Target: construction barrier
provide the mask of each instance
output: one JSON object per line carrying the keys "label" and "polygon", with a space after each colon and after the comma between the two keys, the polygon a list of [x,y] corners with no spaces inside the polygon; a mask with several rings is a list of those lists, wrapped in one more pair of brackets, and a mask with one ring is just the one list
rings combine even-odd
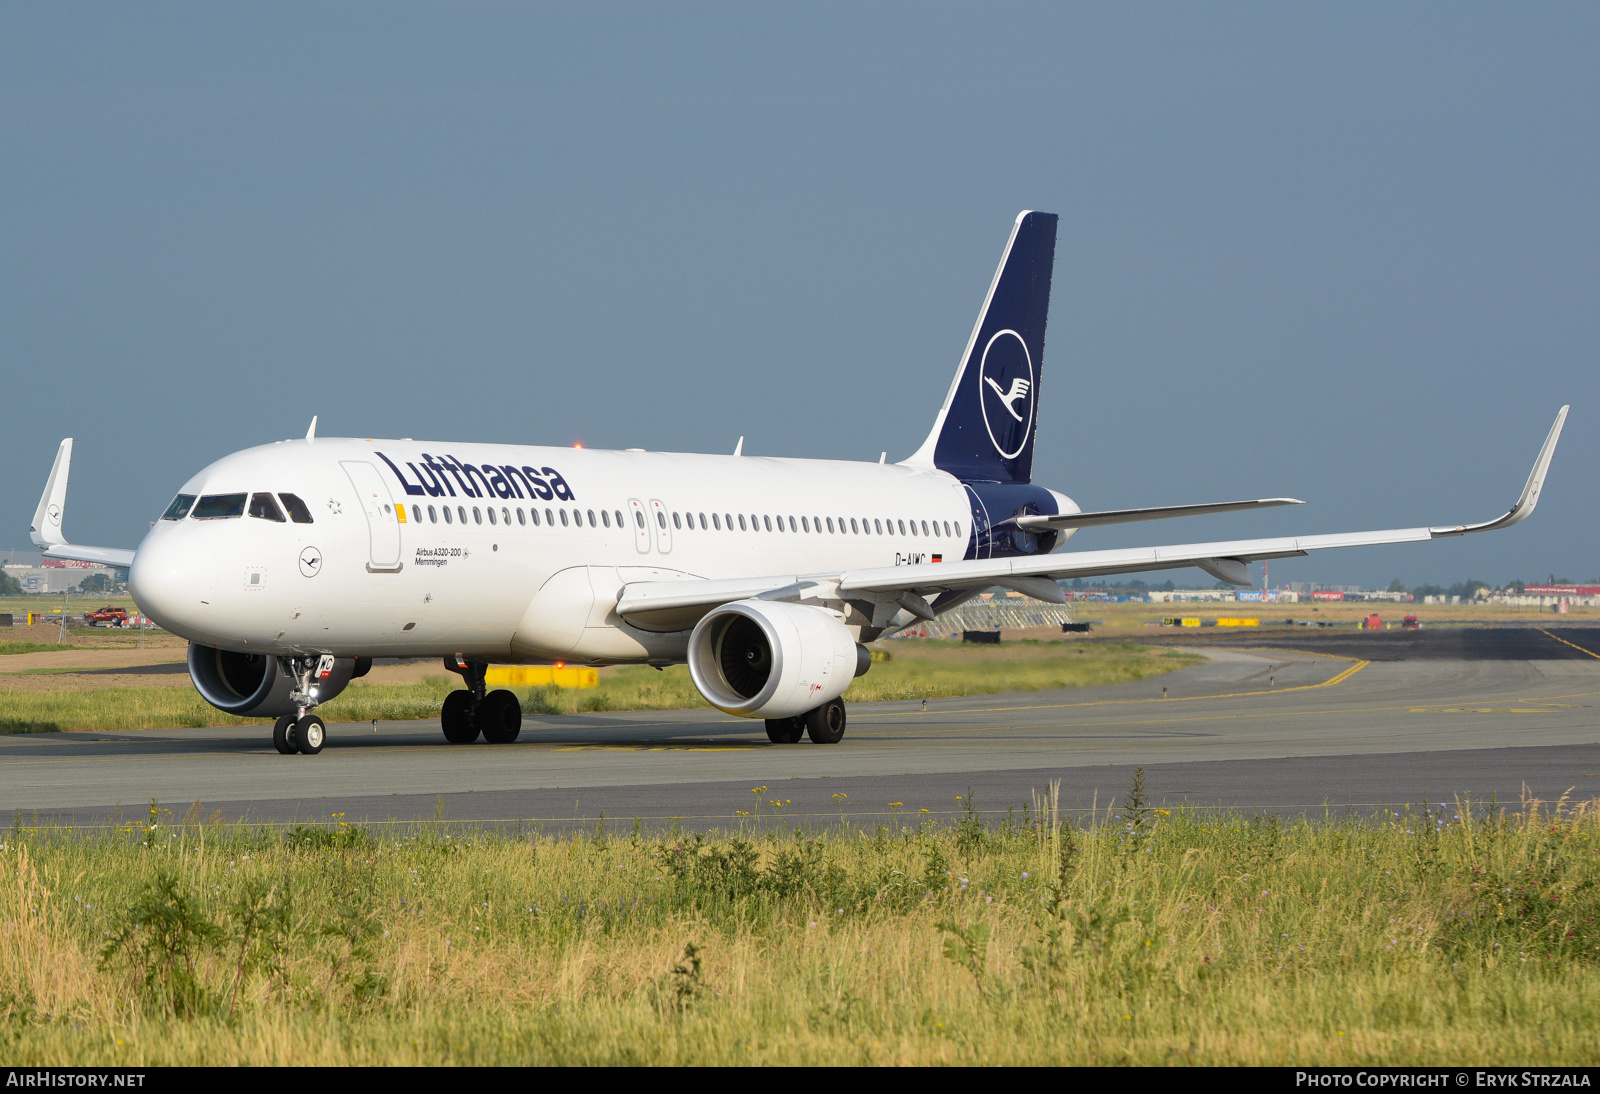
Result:
{"label": "construction barrier", "polygon": [[569,688],[590,688],[598,686],[598,669],[586,666],[492,666],[486,671],[485,681],[488,686],[503,687],[511,686],[522,687],[555,686]]}
{"label": "construction barrier", "polygon": [[1217,618],[1216,625],[1220,627],[1253,627],[1259,625],[1259,620],[1255,618]]}

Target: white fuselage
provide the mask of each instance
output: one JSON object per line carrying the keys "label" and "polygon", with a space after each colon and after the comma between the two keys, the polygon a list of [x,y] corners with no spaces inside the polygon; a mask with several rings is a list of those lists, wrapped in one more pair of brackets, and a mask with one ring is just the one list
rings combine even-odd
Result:
{"label": "white fuselage", "polygon": [[[947,472],[857,462],[476,444],[328,438],[285,442],[244,450],[212,463],[182,486],[184,495],[293,494],[305,501],[311,524],[251,517],[160,519],[138,548],[130,576],[135,600],[152,621],[194,642],[245,651],[378,656],[464,655],[489,661],[669,662],[683,659],[689,630],[645,631],[618,618],[614,606],[628,582],[811,573],[961,559],[967,550],[971,512],[966,488]],[[523,469],[494,479],[485,468]]]}

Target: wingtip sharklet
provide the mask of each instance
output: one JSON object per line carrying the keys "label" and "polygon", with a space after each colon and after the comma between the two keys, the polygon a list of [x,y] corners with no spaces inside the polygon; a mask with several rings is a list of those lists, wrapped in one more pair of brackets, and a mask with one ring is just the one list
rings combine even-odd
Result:
{"label": "wingtip sharklet", "polygon": [[45,548],[66,542],[62,528],[66,492],[69,476],[73,439],[69,437],[61,441],[30,528],[30,538],[36,547]]}
{"label": "wingtip sharklet", "polygon": [[1538,454],[1522,491],[1513,507],[1499,518],[1476,524],[1429,528],[1434,539],[1510,527],[1527,518],[1536,508],[1559,439],[1571,405],[1566,403],[1559,410]]}

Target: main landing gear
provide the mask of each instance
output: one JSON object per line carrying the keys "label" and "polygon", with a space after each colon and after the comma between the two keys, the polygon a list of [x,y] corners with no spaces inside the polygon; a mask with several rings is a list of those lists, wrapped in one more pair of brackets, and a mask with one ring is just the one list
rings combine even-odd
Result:
{"label": "main landing gear", "polygon": [[455,744],[472,744],[481,734],[488,743],[507,744],[514,742],[519,735],[522,715],[519,701],[514,692],[502,689],[486,693],[485,675],[487,670],[487,663],[466,660],[458,656],[444,657],[445,668],[462,676],[467,689],[453,691],[446,697],[441,714],[442,729],[446,740]]}
{"label": "main landing gear", "polygon": [[780,719],[766,719],[765,724],[769,740],[777,744],[788,744],[797,743],[803,734],[808,735],[814,744],[836,744],[842,739],[846,725],[846,709],[842,699],[836,698],[800,716]]}
{"label": "main landing gear", "polygon": [[281,715],[275,722],[273,730],[273,745],[281,755],[295,754],[314,755],[322,752],[326,739],[326,724],[320,717],[309,712],[318,702],[315,679],[325,677],[332,669],[334,660],[329,654],[318,657],[297,657],[284,659],[286,671],[296,680],[294,689],[290,692],[290,700],[296,704],[297,713]]}

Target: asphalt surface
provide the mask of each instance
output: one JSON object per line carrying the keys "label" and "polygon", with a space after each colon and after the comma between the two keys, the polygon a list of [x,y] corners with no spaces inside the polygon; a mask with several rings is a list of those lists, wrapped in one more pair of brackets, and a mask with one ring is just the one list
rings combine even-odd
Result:
{"label": "asphalt surface", "polygon": [[1149,681],[1099,688],[940,700],[853,705],[845,741],[835,746],[769,744],[760,724],[697,711],[529,717],[515,745],[448,746],[434,722],[333,725],[327,749],[317,757],[278,756],[264,727],[0,737],[0,809],[33,821],[94,826],[143,817],[152,798],[180,815],[198,801],[200,815],[267,822],[326,822],[335,814],[367,824],[432,820],[564,828],[642,824],[706,828],[756,824],[912,823],[958,816],[972,801],[991,821],[1059,780],[1063,806],[1083,812],[1121,799],[1135,765],[1145,765],[1147,791],[1156,804],[1321,815],[1439,801],[1600,796],[1600,640],[1577,631],[1524,629],[1491,629],[1457,645],[1475,650],[1471,658],[1424,655],[1352,658],[1350,645],[1300,633],[1299,650],[1229,649],[1205,642],[1211,662]]}

